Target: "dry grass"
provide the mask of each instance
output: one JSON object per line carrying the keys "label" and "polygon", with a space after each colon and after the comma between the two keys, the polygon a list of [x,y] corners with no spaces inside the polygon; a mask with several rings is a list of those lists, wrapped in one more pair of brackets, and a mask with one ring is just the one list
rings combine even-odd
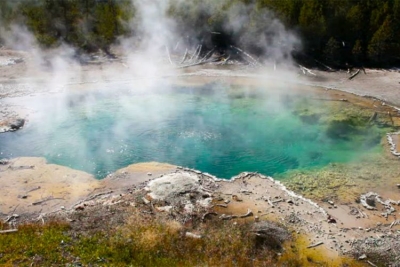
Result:
{"label": "dry grass", "polygon": [[[283,251],[270,247],[268,242],[258,242],[255,236],[250,230],[252,225],[251,221],[239,222],[214,220],[199,224],[195,227],[181,224],[175,221],[160,217],[144,214],[137,210],[126,219],[124,224],[97,228],[88,234],[87,227],[80,231],[64,222],[60,221],[49,222],[44,225],[40,224],[29,224],[20,226],[17,233],[0,234],[0,266],[79,266],[78,264],[85,266],[230,266],[359,266],[343,260],[337,264],[326,260],[319,250],[306,250],[301,238],[288,241]],[[184,234],[188,231],[198,234],[203,238],[188,237]],[[0,229],[6,229],[7,225],[0,223]]]}

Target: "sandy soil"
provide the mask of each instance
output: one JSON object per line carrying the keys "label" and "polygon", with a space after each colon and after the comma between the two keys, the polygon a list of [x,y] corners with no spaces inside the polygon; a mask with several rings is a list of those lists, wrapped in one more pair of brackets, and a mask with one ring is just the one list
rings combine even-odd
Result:
{"label": "sandy soil", "polygon": [[[351,251],[357,242],[366,238],[382,239],[386,236],[395,237],[400,229],[396,222],[396,212],[387,217],[382,217],[385,207],[378,205],[376,210],[367,210],[357,203],[353,205],[321,201],[315,203],[286,190],[281,184],[260,175],[242,175],[241,178],[233,181],[218,182],[219,189],[213,192],[214,200],[228,203],[226,208],[219,207],[218,212],[228,214],[245,214],[249,208],[259,219],[266,218],[280,221],[297,230],[298,234],[306,234],[310,245],[322,241],[326,254],[332,257]],[[9,217],[15,214],[44,214],[57,210],[74,208],[85,200],[92,199],[102,195],[124,194],[130,191],[142,189],[150,180],[175,171],[176,167],[167,164],[153,163],[136,164],[117,171],[101,181],[97,180],[90,174],[60,166],[49,164],[42,158],[17,158],[0,165],[0,196],[0,213]],[[23,106],[16,104],[15,97],[61,92],[66,89],[79,90],[86,88],[94,88],[98,80],[107,82],[119,80],[128,82],[132,79],[132,70],[122,60],[79,66],[79,75],[73,75],[54,87],[52,73],[47,67],[34,68],[34,58],[28,54],[2,49],[0,53],[0,62],[7,62],[11,58],[23,58],[24,62],[8,65],[0,65],[0,121],[11,118],[27,116]],[[318,97],[340,100],[344,99],[358,105],[371,107],[380,112],[393,114],[394,124],[400,126],[398,110],[387,105],[400,106],[400,73],[396,71],[378,70],[369,69],[350,80],[347,72],[324,72],[313,70],[316,75],[305,76],[301,74],[296,74],[298,84],[342,90],[342,91],[316,89]],[[180,82],[198,84],[204,82],[205,77],[215,77],[232,81],[247,83],[257,77],[276,79],[273,74],[264,75],[266,70],[251,70],[226,66],[217,69],[206,65],[200,68],[187,69],[179,73],[175,71],[165,72],[164,76],[174,80],[176,76]],[[383,199],[399,196],[394,189],[387,195],[382,194]],[[360,98],[352,94],[374,97],[381,100]],[[394,135],[393,140],[399,148],[399,137]],[[400,181],[390,181],[392,188]],[[13,105],[7,101],[14,97]],[[77,66],[66,66],[67,70]],[[400,249],[394,246],[397,254]],[[390,242],[383,245],[390,246]]]}
{"label": "sandy soil", "polygon": [[45,159],[41,158],[26,158],[16,158],[11,160],[0,165],[0,178],[1,188],[0,213],[5,214],[9,214],[18,213],[16,214],[47,212],[63,208],[69,208],[79,200],[83,196],[90,194],[96,188],[100,187],[100,182],[91,175],[84,172],[53,164],[47,164]]}

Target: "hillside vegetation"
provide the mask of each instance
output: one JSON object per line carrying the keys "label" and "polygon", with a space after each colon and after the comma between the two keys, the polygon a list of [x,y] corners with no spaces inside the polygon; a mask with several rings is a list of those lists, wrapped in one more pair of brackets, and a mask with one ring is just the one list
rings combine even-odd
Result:
{"label": "hillside vegetation", "polygon": [[[170,0],[167,5],[161,3],[167,16],[176,22],[176,31],[190,44],[197,43],[207,47],[217,46],[223,49],[232,44],[240,47],[258,56],[270,56],[278,52],[273,49],[268,49],[269,45],[289,46],[290,55],[282,54],[282,58],[293,56],[304,63],[315,64],[319,61],[334,67],[344,67],[348,65],[383,67],[394,66],[400,62],[400,0],[242,0],[224,1],[204,0]],[[106,50],[121,37],[139,38],[143,31],[136,0],[0,0],[0,20],[3,27],[10,30],[13,25],[24,25],[33,32],[38,42],[45,47],[57,46],[64,42],[75,47],[80,51],[89,52],[101,49]],[[274,17],[280,18],[285,27],[301,39],[301,43],[286,39],[279,39],[279,44],[272,44],[281,31]],[[147,5],[157,5],[157,1],[148,1]],[[2,40],[8,38],[3,31]],[[264,39],[254,38],[262,35]],[[157,16],[151,20],[158,20]]]}

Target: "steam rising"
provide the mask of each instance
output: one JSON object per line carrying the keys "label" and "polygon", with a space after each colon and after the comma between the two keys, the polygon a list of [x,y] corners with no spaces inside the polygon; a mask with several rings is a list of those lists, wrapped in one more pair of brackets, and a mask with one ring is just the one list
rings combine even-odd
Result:
{"label": "steam rising", "polygon": [[[294,48],[301,44],[295,34],[287,30],[281,22],[270,12],[265,10],[256,14],[250,14],[251,6],[240,4],[231,5],[229,0],[220,1],[150,0],[132,0],[135,10],[135,20],[129,24],[133,36],[120,38],[114,48],[120,59],[100,66],[94,72],[90,65],[81,65],[77,59],[78,52],[72,47],[63,43],[59,47],[45,50],[40,48],[33,35],[24,25],[15,25],[8,29],[1,29],[0,34],[6,42],[7,47],[28,52],[26,75],[35,78],[35,83],[30,85],[35,89],[46,88],[47,91],[61,91],[63,96],[51,99],[38,100],[34,105],[45,106],[49,100],[57,102],[56,110],[52,110],[52,116],[65,117],[69,106],[79,104],[84,107],[82,116],[86,116],[89,120],[99,111],[92,109],[91,103],[96,100],[97,93],[89,90],[108,89],[107,94],[123,94],[122,88],[127,88],[140,96],[141,92],[153,92],[157,94],[157,90],[168,91],[172,84],[164,77],[180,75],[184,72],[176,68],[186,49],[193,55],[197,46],[202,45],[202,55],[219,45],[215,51],[229,54],[232,58],[248,60],[247,56],[234,48],[258,50],[261,56],[256,59],[263,67],[258,70],[265,78],[267,87],[271,82],[267,79],[281,80],[294,79],[296,74],[290,70],[293,64],[291,54]],[[221,21],[218,28],[212,28],[208,25],[184,25],[179,21],[168,15],[171,5],[184,9],[193,5],[201,9],[201,13],[206,17],[212,15],[214,9],[228,7],[228,16]],[[172,116],[176,109],[169,107],[180,104],[171,100],[171,103],[159,102],[154,98],[145,108],[160,111],[149,117],[145,110],[133,113],[144,121],[151,121],[156,127],[165,117]],[[135,127],[125,122],[120,122],[116,116],[112,127],[114,135],[119,136],[121,141],[128,137],[125,129]],[[90,159],[97,157],[106,157],[110,151],[120,151],[124,146],[123,141],[119,147],[114,147],[105,140],[101,140],[101,146],[105,153],[101,155],[85,155]],[[75,135],[75,147],[85,147],[90,145],[83,135]],[[264,21],[265,29],[249,29],[253,19]],[[120,104],[126,111],[138,109],[131,103],[120,99]],[[48,127],[40,130],[47,134],[53,131],[49,121]],[[173,65],[168,61],[167,50],[171,53]],[[85,153],[83,148],[75,153]],[[87,92],[81,95],[83,87]],[[227,70],[224,74],[231,75]],[[217,97],[225,98],[222,94]],[[199,119],[198,124],[204,123]],[[226,36],[227,40],[220,40]]]}

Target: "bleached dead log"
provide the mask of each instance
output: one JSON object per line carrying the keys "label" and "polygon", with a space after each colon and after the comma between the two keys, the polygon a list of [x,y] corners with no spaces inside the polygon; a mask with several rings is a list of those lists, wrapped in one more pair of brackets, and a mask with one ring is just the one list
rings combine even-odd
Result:
{"label": "bleached dead log", "polygon": [[180,39],[176,44],[174,48],[174,51],[176,51],[180,43]]}
{"label": "bleached dead log", "polygon": [[269,197],[263,197],[261,198],[268,202],[268,203],[273,209],[275,207],[274,202],[273,204]]}
{"label": "bleached dead log", "polygon": [[201,65],[217,61],[215,60],[208,60],[204,61],[201,61],[194,63],[182,66],[177,67],[178,69],[187,68],[189,67]]}
{"label": "bleached dead log", "polygon": [[41,188],[42,187],[39,186],[35,187],[25,192],[28,193],[41,189]]}
{"label": "bleached dead log", "polygon": [[253,215],[253,212],[249,209],[248,209],[247,213],[239,216],[239,218],[245,218]]}
{"label": "bleached dead log", "polygon": [[201,237],[201,235],[194,234],[190,232],[186,232],[185,235],[187,237],[198,239],[202,238]]}
{"label": "bleached dead log", "polygon": [[214,52],[215,48],[212,49],[208,52],[206,53],[204,57],[200,59],[200,62],[204,62],[202,61],[207,60],[211,53]]}
{"label": "bleached dead log", "polygon": [[8,230],[0,230],[0,234],[3,234],[16,232],[19,230],[17,229],[10,229]]}
{"label": "bleached dead log", "polygon": [[398,220],[394,220],[391,224],[389,228],[391,228],[395,225],[399,224],[399,221]]}
{"label": "bleached dead log", "polygon": [[200,45],[200,46],[197,53],[195,57],[196,62],[197,61],[201,53],[202,49],[202,45]]}
{"label": "bleached dead log", "polygon": [[335,72],[338,71],[329,66],[315,59],[314,60],[314,61],[327,69],[331,72]]}
{"label": "bleached dead log", "polygon": [[234,218],[236,218],[238,217],[234,215],[230,215],[222,214],[219,218],[223,220],[230,220]]}
{"label": "bleached dead log", "polygon": [[322,242],[314,243],[316,244],[312,244],[308,246],[306,247],[308,248],[313,248],[321,245],[325,243],[321,241]]}
{"label": "bleached dead log", "polygon": [[208,212],[204,214],[203,213],[202,220],[203,222],[208,215],[219,215],[215,212]]}
{"label": "bleached dead log", "polygon": [[186,49],[185,53],[180,63],[181,64],[182,64],[186,61],[188,53],[188,49]]}
{"label": "bleached dead log", "polygon": [[33,205],[39,205],[44,203],[48,201],[55,200],[64,200],[64,198],[55,198],[51,196],[49,197],[48,197],[44,199],[34,202],[30,203]]}
{"label": "bleached dead log", "polygon": [[349,77],[349,80],[351,80],[357,76],[360,72],[360,70],[359,68],[356,72]]}
{"label": "bleached dead log", "polygon": [[235,46],[231,45],[231,47],[238,51],[253,61],[251,62],[248,63],[253,63],[255,65],[261,65],[257,60],[248,53],[241,49]]}
{"label": "bleached dead log", "polygon": [[194,59],[197,54],[197,52],[200,47],[200,45],[198,45],[195,50],[191,57],[190,56],[189,62],[192,63]]}
{"label": "bleached dead log", "polygon": [[13,214],[9,216],[7,216],[7,217],[4,221],[4,223],[6,223],[12,220],[13,219],[15,219],[19,217],[19,215],[17,214]]}
{"label": "bleached dead log", "polygon": [[308,73],[314,76],[318,76],[309,69],[301,65],[299,65],[299,66],[305,76],[307,73]]}
{"label": "bleached dead log", "polygon": [[169,61],[171,65],[175,65],[174,64],[172,61],[170,53],[168,46],[166,46],[166,50]]}
{"label": "bleached dead log", "polygon": [[80,200],[76,203],[73,205],[71,206],[74,207],[75,207],[83,203],[94,199],[100,196],[112,194],[115,191],[111,190],[110,191],[102,192],[88,197],[88,198],[81,200]]}

